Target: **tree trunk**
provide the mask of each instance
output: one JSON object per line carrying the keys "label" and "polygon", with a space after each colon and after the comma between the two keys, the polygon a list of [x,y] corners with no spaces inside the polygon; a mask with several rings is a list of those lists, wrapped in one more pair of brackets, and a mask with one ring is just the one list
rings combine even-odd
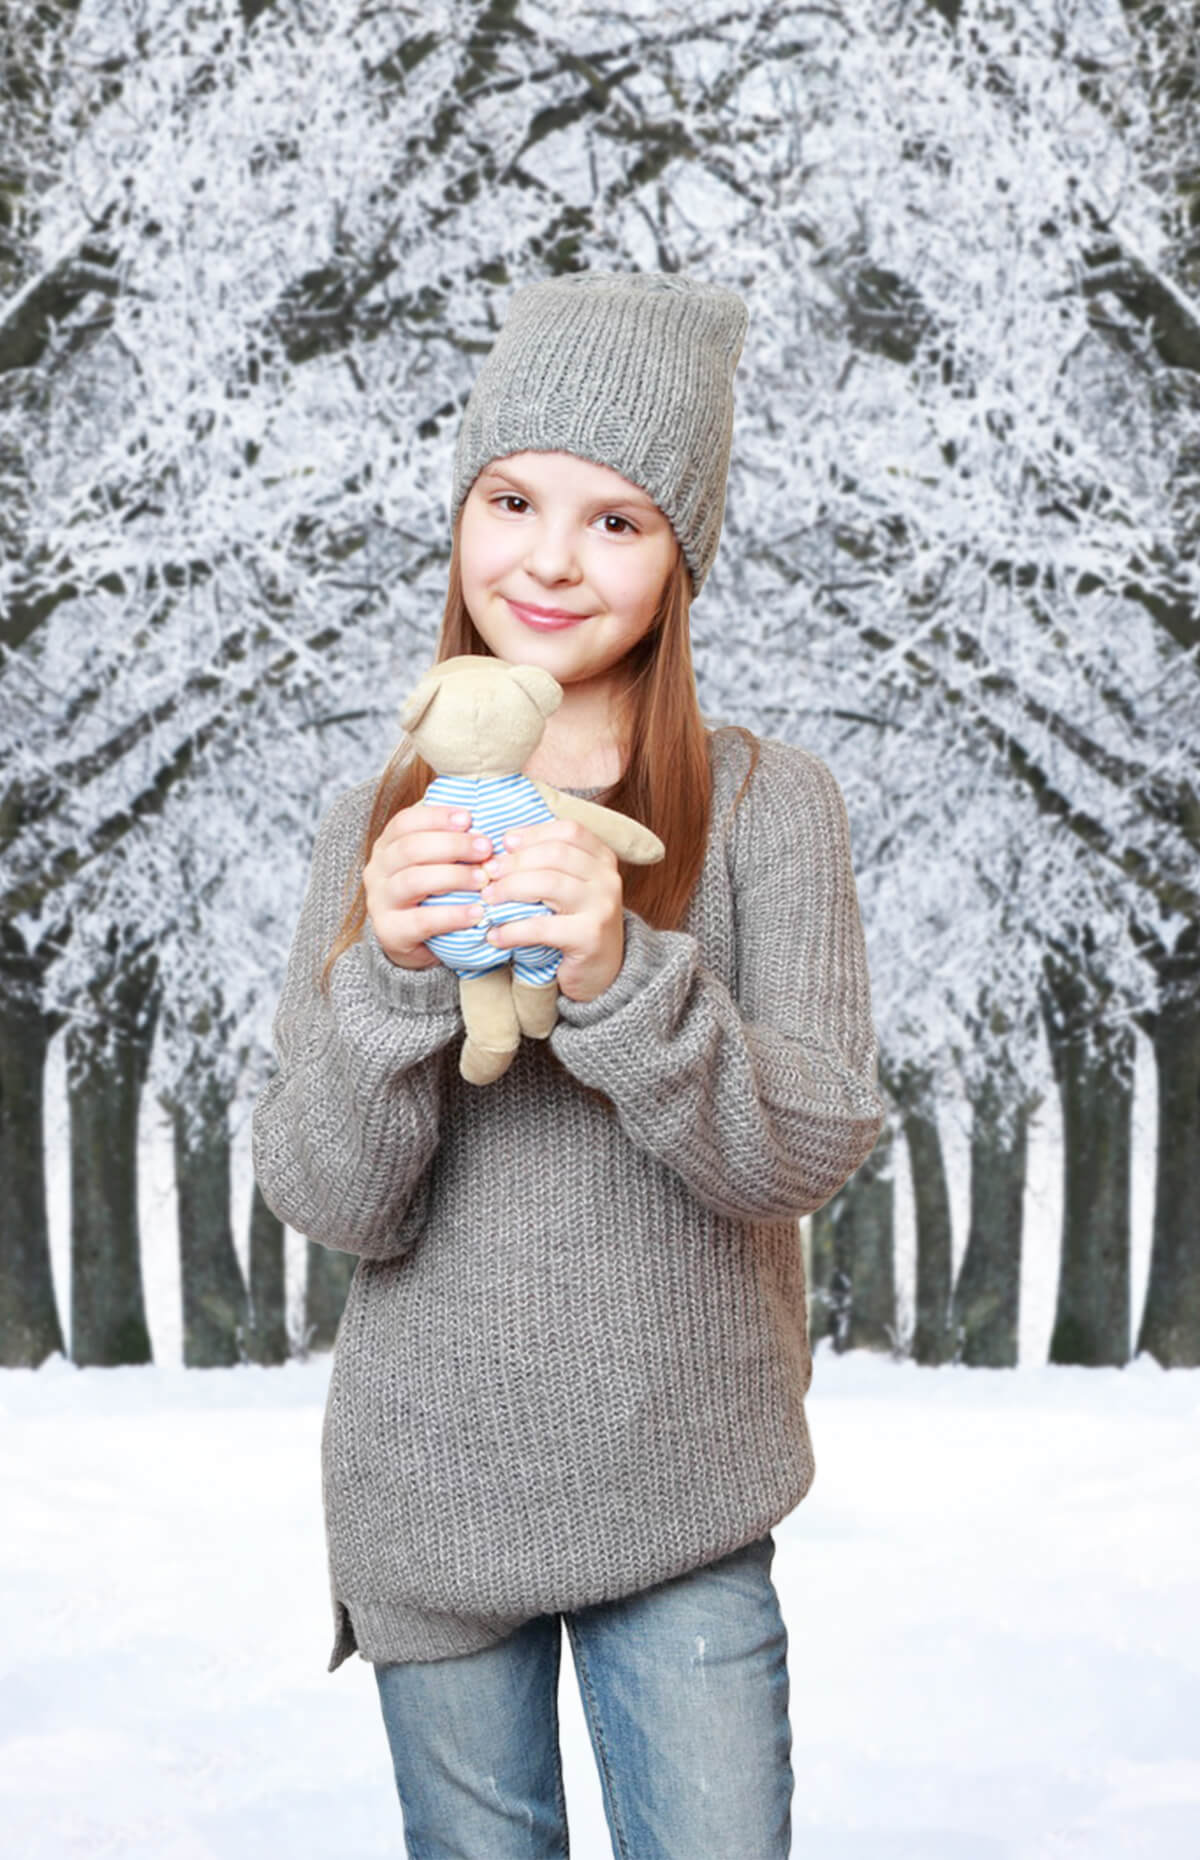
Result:
{"label": "tree trunk", "polygon": [[887,1122],[872,1153],[833,1199],[834,1243],[833,1291],[838,1298],[848,1297],[848,1321],[838,1326],[834,1347],[839,1351],[854,1348],[895,1351],[897,1344],[895,1307],[893,1137],[891,1125]]}
{"label": "tree trunk", "polygon": [[277,1365],[288,1361],[289,1345],[286,1322],[285,1245],[284,1225],[268,1206],[256,1181],[253,1188],[249,1235],[249,1305],[250,1327],[247,1340],[248,1354],[251,1360],[263,1365]]}
{"label": "tree trunk", "polygon": [[933,1366],[953,1359],[955,1345],[952,1304],[953,1270],[951,1210],[933,1092],[933,1074],[928,1068],[907,1062],[894,1068],[885,1052],[880,1054],[880,1083],[898,1110],[909,1156],[913,1190],[916,1239],[915,1317],[911,1351],[914,1361]]}
{"label": "tree trunk", "polygon": [[953,1302],[953,1262],[951,1209],[943,1154],[934,1105],[928,1098],[904,1113],[902,1126],[909,1151],[913,1186],[916,1241],[915,1321],[911,1355],[919,1364],[934,1366],[953,1360],[955,1349]]}
{"label": "tree trunk", "polygon": [[183,1325],[183,1360],[186,1367],[228,1366],[246,1359],[249,1314],[246,1289],[233,1241],[231,1213],[231,1152],[227,1096],[197,1061],[188,1102],[168,1100],[173,1122],[180,1251]]}
{"label": "tree trunk", "polygon": [[[954,1295],[954,1319],[958,1360],[973,1366],[1011,1367],[1017,1364],[1020,1275],[1029,1100],[1015,1103],[1010,1130],[1004,1125],[1004,1096],[998,1082],[991,1077],[972,1096],[970,1219],[967,1244]],[[1017,1090],[1016,1080],[1005,1077],[1010,1105]]]}
{"label": "tree trunk", "polygon": [[1137,1352],[1145,1351],[1164,1367],[1200,1367],[1200,976],[1200,925],[1189,924],[1178,940],[1174,954],[1160,963],[1161,1006],[1146,1022],[1153,1042],[1158,1084],[1158,1128],[1155,1203],[1148,1290],[1137,1341]]}
{"label": "tree trunk", "polygon": [[309,1240],[306,1244],[305,1349],[331,1350],[336,1340],[336,1332],[357,1262],[357,1256],[326,1247]]}
{"label": "tree trunk", "polygon": [[834,1232],[833,1201],[827,1203],[810,1216],[809,1337],[810,1349],[826,1336],[836,1341],[839,1329],[839,1313],[843,1310],[848,1323],[848,1300],[841,1295],[846,1288],[835,1285]]}
{"label": "tree trunk", "polygon": [[47,1048],[57,1023],[41,1011],[41,987],[44,965],[29,954],[19,933],[8,924],[0,926],[0,1367],[38,1367],[50,1354],[66,1354],[52,1278],[45,1182],[43,1095]]}
{"label": "tree trunk", "polygon": [[67,1083],[70,1127],[71,1213],[71,1359],[79,1364],[108,1366],[151,1362],[152,1352],[144,1305],[138,1212],[138,1111],[149,1062],[157,1009],[154,959],[117,961],[91,991],[93,1016],[89,1024],[72,1024],[67,1033]]}
{"label": "tree trunk", "polygon": [[1103,1023],[1103,1001],[1086,973],[1048,956],[1044,964],[1043,1013],[1062,1110],[1063,1146],[1063,1214],[1057,1305],[1049,1352],[1050,1362],[1095,1366],[1123,1365],[1129,1360],[1131,1252],[1130,1223],[1134,1038],[1131,1030]]}

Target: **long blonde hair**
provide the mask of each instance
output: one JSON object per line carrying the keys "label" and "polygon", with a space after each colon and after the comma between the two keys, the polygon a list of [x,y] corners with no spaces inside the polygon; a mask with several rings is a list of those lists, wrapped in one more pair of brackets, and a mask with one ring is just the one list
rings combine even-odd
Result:
{"label": "long blonde hair", "polygon": [[[690,646],[691,576],[681,551],[677,550],[653,624],[628,655],[629,755],[619,780],[593,798],[649,827],[667,846],[666,860],[646,867],[619,861],[625,905],[654,927],[674,930],[681,922],[703,864],[711,820],[712,790],[707,728],[699,709]],[[405,740],[381,773],[365,831],[360,864],[365,867],[377,838],[394,814],[420,801],[437,772]],[[463,597],[460,563],[460,513],[453,532],[446,601],[433,664],[462,653],[494,656],[474,626]],[[359,937],[368,913],[362,874],[324,966],[320,984],[325,991],[335,962]],[[758,740],[739,725],[728,725],[750,745],[751,761],[732,806],[737,807],[755,769]]]}

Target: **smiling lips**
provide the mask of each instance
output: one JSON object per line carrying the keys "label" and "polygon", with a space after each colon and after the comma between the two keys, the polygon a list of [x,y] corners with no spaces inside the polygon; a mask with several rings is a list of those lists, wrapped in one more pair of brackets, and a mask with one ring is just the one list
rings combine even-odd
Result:
{"label": "smiling lips", "polygon": [[510,597],[505,597],[509,606],[521,621],[540,630],[557,630],[576,624],[591,616],[571,613],[560,610],[544,609],[515,602]]}

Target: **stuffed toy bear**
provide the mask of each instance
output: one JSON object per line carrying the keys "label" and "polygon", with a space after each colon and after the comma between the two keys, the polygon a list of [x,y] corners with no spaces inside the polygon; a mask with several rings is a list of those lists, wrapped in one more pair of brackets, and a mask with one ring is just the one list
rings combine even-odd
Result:
{"label": "stuffed toy bear", "polygon": [[[636,864],[656,863],[666,855],[663,842],[641,824],[617,812],[559,790],[520,771],[542,738],[546,720],[562,702],[562,688],[546,670],[482,655],[460,655],[438,662],[405,700],[399,716],[404,730],[421,756],[437,773],[423,800],[470,809],[474,830],[491,838],[495,853],[503,851],[505,830],[558,817],[581,821],[621,858]],[[460,1073],[470,1084],[485,1085],[499,1078],[510,1064],[523,1034],[546,1039],[557,1021],[559,949],[539,944],[499,949],[485,941],[491,925],[554,912],[549,904],[516,900],[487,907],[479,924],[429,937],[428,946],[457,975],[466,1036],[460,1055]],[[463,890],[425,898],[425,905],[472,902],[477,893]]]}

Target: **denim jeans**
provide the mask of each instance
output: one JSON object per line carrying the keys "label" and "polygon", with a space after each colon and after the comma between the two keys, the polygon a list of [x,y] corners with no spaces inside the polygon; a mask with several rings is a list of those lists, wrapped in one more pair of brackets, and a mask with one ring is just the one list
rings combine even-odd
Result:
{"label": "denim jeans", "polygon": [[375,1672],[400,1800],[408,1860],[560,1860],[569,1853],[559,1742],[557,1705],[562,1623],[568,1632],[616,1860],[784,1860],[790,1852],[792,1780],[786,1633],[770,1571],[775,1541],[768,1535],[716,1561],[634,1595],[528,1621],[503,1641],[476,1653],[428,1662],[375,1663]]}

